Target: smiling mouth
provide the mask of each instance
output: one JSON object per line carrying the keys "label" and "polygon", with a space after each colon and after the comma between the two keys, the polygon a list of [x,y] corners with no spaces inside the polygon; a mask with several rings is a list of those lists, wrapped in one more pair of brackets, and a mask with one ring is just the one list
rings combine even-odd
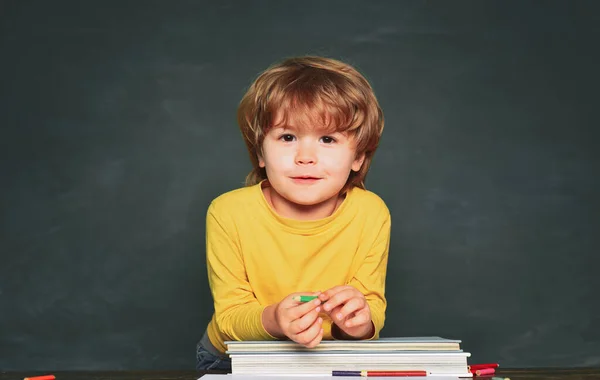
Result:
{"label": "smiling mouth", "polygon": [[317,177],[300,176],[298,177],[291,177],[293,182],[297,183],[298,184],[314,184],[320,180],[322,179]]}

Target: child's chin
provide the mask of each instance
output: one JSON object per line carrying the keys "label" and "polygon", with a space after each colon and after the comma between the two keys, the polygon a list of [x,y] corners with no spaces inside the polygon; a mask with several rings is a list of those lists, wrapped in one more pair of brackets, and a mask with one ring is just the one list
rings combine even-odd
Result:
{"label": "child's chin", "polygon": [[304,197],[295,197],[291,201],[296,204],[300,206],[310,207],[311,206],[317,206],[330,199],[332,197],[314,196],[306,196]]}
{"label": "child's chin", "polygon": [[308,208],[313,206],[317,206],[321,202],[309,200],[293,200],[293,203],[297,205],[298,206],[306,207]]}

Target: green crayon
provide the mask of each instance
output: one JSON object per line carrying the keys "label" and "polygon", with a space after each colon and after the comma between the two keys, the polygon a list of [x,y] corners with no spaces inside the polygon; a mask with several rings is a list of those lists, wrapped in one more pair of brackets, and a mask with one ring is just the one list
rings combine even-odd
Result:
{"label": "green crayon", "polygon": [[317,296],[294,296],[293,299],[294,301],[301,302],[303,303],[308,302],[317,298]]}

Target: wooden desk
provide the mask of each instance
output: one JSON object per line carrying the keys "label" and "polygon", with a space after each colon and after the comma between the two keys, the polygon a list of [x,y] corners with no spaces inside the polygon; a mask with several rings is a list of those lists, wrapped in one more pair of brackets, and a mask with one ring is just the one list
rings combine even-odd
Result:
{"label": "wooden desk", "polygon": [[[202,372],[190,371],[91,371],[87,372],[83,371],[63,372],[64,371],[48,372],[42,372],[32,371],[30,372],[0,372],[0,380],[21,380],[25,377],[47,374],[54,374],[57,380],[195,380],[205,373],[224,373],[217,371]],[[499,370],[495,377],[508,377],[512,380],[600,380],[600,368],[594,368],[590,369],[509,369]],[[476,377],[473,379],[489,380],[492,378],[491,377]]]}

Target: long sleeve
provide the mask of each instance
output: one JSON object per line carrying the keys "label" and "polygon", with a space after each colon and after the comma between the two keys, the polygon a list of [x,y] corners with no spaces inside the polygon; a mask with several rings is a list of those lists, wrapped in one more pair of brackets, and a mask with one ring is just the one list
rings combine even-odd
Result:
{"label": "long sleeve", "polygon": [[206,253],[208,272],[208,278],[214,302],[216,320],[223,333],[235,340],[262,340],[275,339],[267,333],[262,324],[262,313],[265,307],[260,305],[249,283],[239,245],[236,238],[233,234],[235,230],[234,225],[226,225],[226,218],[219,218],[212,204],[208,211],[206,222]]}
{"label": "long sleeve", "polygon": [[391,221],[391,217],[386,208],[386,215],[374,230],[377,233],[375,239],[364,261],[348,284],[353,286],[363,293],[369,305],[371,316],[375,329],[375,331],[371,339],[377,339],[381,330],[384,325],[386,308],[387,304],[385,296],[385,283],[390,239]]}

